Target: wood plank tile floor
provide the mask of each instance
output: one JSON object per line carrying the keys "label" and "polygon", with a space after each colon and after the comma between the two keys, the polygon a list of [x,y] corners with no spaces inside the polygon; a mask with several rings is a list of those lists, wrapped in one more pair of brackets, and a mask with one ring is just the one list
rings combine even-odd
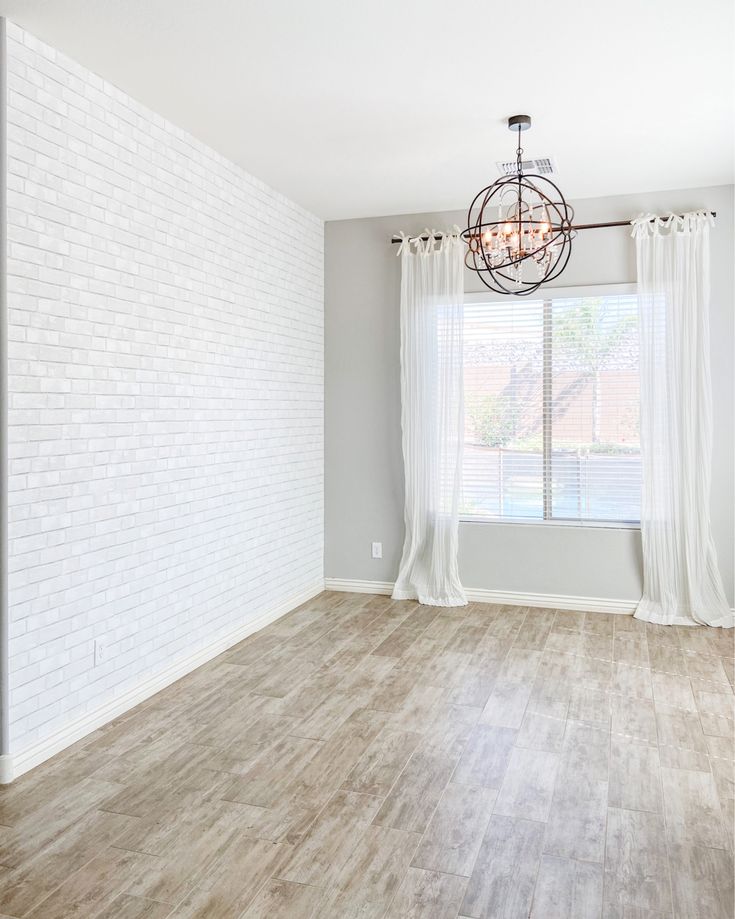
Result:
{"label": "wood plank tile floor", "polygon": [[733,919],[733,778],[733,633],[719,630],[651,627],[625,616],[472,604],[462,609],[430,608],[377,596],[324,593],[0,791],[0,915],[6,917],[109,919],[350,919],[467,917],[471,919]]}

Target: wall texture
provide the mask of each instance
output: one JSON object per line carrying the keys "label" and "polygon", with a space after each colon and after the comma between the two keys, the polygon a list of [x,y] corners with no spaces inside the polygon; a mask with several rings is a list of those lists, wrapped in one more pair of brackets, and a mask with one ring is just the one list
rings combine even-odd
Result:
{"label": "wall texture", "polygon": [[[425,229],[464,225],[465,213],[450,212],[331,222],[326,225],[325,284],[326,577],[341,579],[394,581],[403,542],[403,480],[400,427],[399,332],[399,261],[389,236],[400,230],[413,235]],[[640,536],[638,530],[467,522],[460,524],[460,574],[466,587],[510,592],[635,601],[641,594]],[[643,212],[661,213],[704,207],[718,211],[712,238],[712,286],[711,327],[715,438],[713,464],[712,518],[721,569],[731,604],[733,600],[734,507],[733,474],[735,408],[733,402],[734,285],[733,280],[733,187],[729,186],[585,200],[575,203],[578,222],[628,219]],[[561,286],[635,282],[635,251],[627,227],[582,232],[575,242],[571,262],[557,283]],[[370,542],[383,541],[383,560],[371,559]],[[476,277],[467,271],[466,291],[485,290]]]}
{"label": "wall texture", "polygon": [[[323,571],[323,224],[99,78],[8,24],[8,181],[10,698],[11,752],[19,753],[160,670],[268,611],[319,589]],[[294,240],[288,259],[274,259],[274,241]],[[95,665],[95,639],[106,642],[104,660]]]}

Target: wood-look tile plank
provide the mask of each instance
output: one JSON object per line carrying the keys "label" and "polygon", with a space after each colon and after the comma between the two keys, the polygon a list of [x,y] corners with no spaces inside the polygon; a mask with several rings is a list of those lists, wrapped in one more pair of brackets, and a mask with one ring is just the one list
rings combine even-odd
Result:
{"label": "wood-look tile plank", "polygon": [[226,851],[213,870],[177,906],[174,913],[175,919],[229,919],[240,916],[252,902],[259,891],[278,870],[290,853],[291,846],[247,837],[236,837],[229,845]]}
{"label": "wood-look tile plank", "polygon": [[644,667],[649,667],[649,661],[648,644],[644,634],[640,636],[633,636],[626,634],[616,634],[613,647],[613,660],[622,662],[633,665]]}
{"label": "wood-look tile plank", "polygon": [[416,676],[412,671],[398,667],[392,658],[377,658],[391,664],[392,668],[377,684],[373,686],[372,691],[366,694],[364,701],[365,707],[378,711],[389,712],[397,712],[401,709],[410,693],[415,688]]}
{"label": "wood-look tile plank", "polygon": [[562,628],[577,631],[581,631],[584,625],[585,617],[585,613],[580,611],[562,610],[558,610],[555,614],[553,624],[555,628]]}
{"label": "wood-look tile plank", "polygon": [[129,776],[125,786],[101,802],[100,807],[107,811],[139,817],[145,817],[160,806],[161,802],[185,788],[195,788],[205,791],[222,782],[222,776],[211,768],[213,753],[211,748],[185,745],[171,753],[169,757],[157,767],[134,773]]}
{"label": "wood-look tile plank", "polygon": [[[72,779],[69,786],[74,788],[74,794],[62,794],[46,803],[42,798],[37,808],[33,808],[30,801],[24,805],[25,816],[14,814],[15,825],[0,838],[0,865],[10,868],[18,867],[42,849],[74,828],[77,823],[88,814],[96,812],[97,808],[113,793],[119,789],[118,785],[85,778],[75,784]],[[6,786],[12,792],[13,786]]]}
{"label": "wood-look tile plank", "polygon": [[584,614],[583,631],[588,632],[593,632],[598,634],[612,637],[614,634],[615,621],[616,617],[611,614],[604,614],[588,612]]}
{"label": "wood-look tile plank", "polygon": [[423,736],[416,732],[396,730],[391,727],[386,727],[378,735],[352,769],[343,782],[343,787],[356,792],[383,797],[387,795],[421,740]]}
{"label": "wood-look tile plank", "polygon": [[273,878],[267,882],[248,908],[238,919],[319,919],[324,898],[324,892],[321,888],[313,887]]}
{"label": "wood-look tile plank", "polygon": [[349,857],[360,835],[373,819],[382,801],[376,797],[341,790],[335,793],[317,817],[278,873],[279,878],[301,884],[323,887],[330,886]]}
{"label": "wood-look tile plank", "polygon": [[125,892],[132,879],[140,872],[157,861],[154,857],[113,848],[107,848],[81,868],[70,875],[54,891],[44,898],[29,912],[24,914],[31,919],[86,919],[108,909],[110,905],[120,894]]}
{"label": "wood-look tile plank", "polygon": [[484,707],[488,700],[495,684],[502,662],[496,659],[473,656],[472,662],[466,666],[461,675],[458,683],[452,690],[449,697],[450,701],[456,704]]}
{"label": "wood-look tile plank", "polygon": [[461,685],[462,678],[465,670],[471,661],[471,655],[468,653],[450,650],[443,648],[434,655],[426,666],[422,668],[422,679],[434,685],[450,689],[454,689]]}
{"label": "wood-look tile plank", "polygon": [[542,651],[513,646],[508,652],[499,673],[499,681],[510,683],[528,683],[533,681],[540,664],[542,656]]}
{"label": "wood-look tile plank", "polygon": [[516,747],[512,752],[506,773],[495,804],[495,814],[544,822],[549,816],[559,762],[559,755],[551,752],[521,749]]}
{"label": "wood-look tile plank", "polygon": [[519,729],[532,691],[532,686],[528,684],[510,682],[498,679],[480,717],[481,723],[495,726]]}
{"label": "wood-look tile plank", "polygon": [[585,687],[572,686],[570,694],[567,716],[570,720],[591,723],[606,728],[610,725],[612,700],[610,692],[590,690]]}
{"label": "wood-look tile plank", "polygon": [[548,702],[543,712],[532,711],[534,703],[532,699],[526,712],[515,742],[518,747],[545,751],[558,752],[562,747],[565,734],[568,704],[564,702]]}
{"label": "wood-look tile plank", "polygon": [[471,733],[452,778],[452,782],[468,785],[474,785],[497,789],[501,786],[515,742],[517,731],[511,728],[496,727],[484,724],[477,724]]}
{"label": "wood-look tile plank", "polygon": [[308,716],[291,725],[290,730],[291,735],[316,740],[326,740],[353,712],[362,707],[361,701],[358,695],[352,692],[343,692],[335,688]]}
{"label": "wood-look tile plank", "polygon": [[266,807],[274,805],[292,780],[294,774],[303,769],[324,745],[321,741],[288,735],[266,749],[252,764],[246,772],[232,781],[225,795],[226,800]]}
{"label": "wood-look tile plank", "polygon": [[554,626],[549,633],[545,646],[545,650],[555,650],[572,654],[581,654],[583,643],[583,637],[581,631],[575,631]]}
{"label": "wood-look tile plank", "polygon": [[140,872],[126,890],[130,894],[176,905],[189,893],[195,885],[203,880],[235,840],[240,838],[237,823],[237,810],[219,802],[212,802],[213,818],[194,822],[187,825],[184,819],[173,825],[164,854]]}
{"label": "wood-look tile plank", "polygon": [[658,740],[657,729],[656,708],[652,702],[634,697],[617,695],[611,697],[611,732],[613,736],[638,743],[648,743],[656,746]]}
{"label": "wood-look tile plank", "polygon": [[441,703],[437,708],[434,722],[427,727],[423,734],[422,745],[426,748],[440,750],[459,758],[465,748],[473,730],[477,726],[482,709],[476,707],[455,705],[448,703]]}
{"label": "wood-look tile plank", "polygon": [[420,633],[408,625],[406,619],[405,622],[393,630],[371,653],[376,656],[384,656],[394,658],[400,658],[420,636]]}
{"label": "wood-look tile plank", "polygon": [[341,784],[381,731],[385,726],[389,716],[378,712],[359,710],[352,713],[344,723],[323,743],[318,751],[292,779],[284,793],[287,797],[291,795],[312,804],[324,803]]}
{"label": "wood-look tile plank", "polygon": [[656,720],[659,743],[659,752],[661,764],[667,767],[709,772],[710,766],[706,741],[698,716],[694,713],[660,705],[656,705]]}
{"label": "wood-look tile plank", "polygon": [[720,715],[731,718],[735,717],[735,699],[732,694],[715,691],[710,691],[713,687],[708,686],[706,690],[698,690],[695,692],[696,706],[696,710],[702,713],[708,713]]}
{"label": "wood-look tile plank", "polygon": [[460,910],[461,915],[478,919],[518,919],[529,915],[540,861],[544,830],[543,823],[494,815],[490,820]]}
{"label": "wood-look tile plank", "polygon": [[391,828],[371,825],[360,838],[349,859],[342,869],[335,885],[335,892],[328,902],[327,915],[334,916],[351,915],[382,916],[392,900],[405,876],[420,838],[418,834],[414,834]]}
{"label": "wood-look tile plank", "polygon": [[605,836],[608,782],[586,776],[575,779],[573,775],[565,773],[563,779],[558,781],[550,807],[544,849],[547,854],[563,857],[582,859],[591,862],[602,863],[605,849]]}
{"label": "wood-look tile plank", "polygon": [[686,844],[716,848],[727,848],[727,840],[715,784],[711,773],[663,767],[661,771],[668,840],[673,844]]}
{"label": "wood-look tile plank", "polygon": [[621,908],[628,906],[671,913],[672,908],[670,877],[663,816],[655,814],[612,808],[608,809],[605,870],[605,904]]}
{"label": "wood-look tile plank", "polygon": [[465,625],[455,630],[445,647],[448,652],[458,652],[470,655],[474,652],[481,643],[487,631],[489,624],[482,626]]}
{"label": "wood-look tile plank", "polygon": [[[48,762],[16,779],[11,785],[0,786],[0,825],[17,826],[22,821],[35,819],[40,810],[56,802],[53,806],[61,810],[77,806],[68,800],[68,787],[83,783],[86,779],[94,776],[96,781],[105,781],[94,774],[109,763],[113,757],[105,750],[98,750],[92,738],[85,738],[89,747],[75,747],[62,753]],[[40,823],[44,823],[46,818],[41,818]]]}
{"label": "wood-look tile plank", "polygon": [[677,645],[661,642],[649,642],[648,649],[651,670],[676,675],[684,676],[688,675],[685,653]]}
{"label": "wood-look tile plank", "polygon": [[605,691],[610,689],[613,676],[613,664],[612,660],[580,656],[576,658],[577,664],[577,677],[579,684],[594,690]]}
{"label": "wood-look tile plank", "polygon": [[612,692],[649,700],[653,698],[652,677],[650,669],[636,664],[631,664],[620,661],[615,661],[611,686]]}
{"label": "wood-look tile plank", "polygon": [[725,738],[731,741],[735,738],[735,719],[721,715],[704,712],[700,714],[700,722],[705,735]]}
{"label": "wood-look tile plank", "polygon": [[120,894],[101,912],[96,914],[95,919],[167,919],[171,914],[171,905],[153,900],[137,897],[126,894]]}
{"label": "wood-look tile plank", "polygon": [[448,697],[447,688],[420,683],[413,686],[391,719],[391,723],[394,728],[406,731],[413,731],[423,733],[436,719],[438,710]]}
{"label": "wood-look tile plank", "polygon": [[602,907],[603,881],[602,866],[548,855],[544,855],[541,859],[533,900],[530,919],[600,919]]}
{"label": "wood-look tile plank", "polygon": [[679,631],[675,628],[668,627],[652,623],[645,623],[645,632],[649,645],[653,643],[664,643],[672,645],[676,647],[681,647],[679,635]]}
{"label": "wood-look tile plank", "polygon": [[441,750],[419,747],[412,756],[383,803],[374,821],[378,825],[407,831],[413,833],[424,833],[446,786],[450,779],[458,761],[458,757]]}
{"label": "wood-look tile plank", "polygon": [[613,737],[611,743],[610,773],[608,802],[610,806],[623,809],[649,811],[656,813],[663,813],[659,749],[645,744],[633,743]]}
{"label": "wood-look tile plank", "polygon": [[609,736],[606,730],[584,723],[568,722],[561,761],[548,819],[544,850],[546,854],[601,863],[604,856],[609,764]]}
{"label": "wood-look tile plank", "polygon": [[467,884],[466,878],[410,867],[407,872],[399,889],[388,910],[384,915],[384,919],[456,919]]}
{"label": "wood-look tile plank", "polygon": [[652,672],[653,695],[656,705],[661,705],[673,707],[686,711],[697,711],[689,678],[668,673]]}
{"label": "wood-look tile plank", "polygon": [[14,915],[24,915],[37,903],[56,889],[69,876],[92,860],[99,852],[118,839],[134,818],[97,811],[93,811],[80,818],[76,824],[31,855],[27,855],[16,869],[10,870],[2,877],[0,887],[0,910]]}
{"label": "wood-look tile plank", "polygon": [[587,658],[591,658],[609,661],[613,660],[613,638],[612,634],[606,635],[591,631],[586,631],[582,633],[581,642],[580,655]]}
{"label": "wood-look tile plank", "polygon": [[448,874],[470,877],[498,792],[493,789],[461,785],[450,783],[446,788],[436,808],[412,861],[414,867],[443,872]]}
{"label": "wood-look tile plank", "polygon": [[638,619],[633,615],[612,615],[614,623],[615,635],[629,635],[632,637],[639,635],[645,635],[647,631],[647,624],[645,621]]}
{"label": "wood-look tile plank", "polygon": [[735,912],[735,896],[733,890],[733,869],[731,852],[716,848],[674,844],[669,847],[673,894],[676,916],[688,919],[731,919]]}
{"label": "wood-look tile plank", "polygon": [[729,681],[721,660],[718,656],[713,655],[693,654],[689,654],[685,657],[689,679],[699,679],[728,685]]}

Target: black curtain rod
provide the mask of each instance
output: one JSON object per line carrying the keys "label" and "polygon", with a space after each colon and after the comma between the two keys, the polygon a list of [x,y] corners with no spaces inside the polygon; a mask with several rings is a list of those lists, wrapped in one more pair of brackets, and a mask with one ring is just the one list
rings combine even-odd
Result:
{"label": "black curtain rod", "polygon": [[[632,220],[628,221],[619,221],[583,224],[577,224],[572,227],[573,231],[600,228],[623,227],[632,225]],[[425,235],[415,237],[408,237],[408,241],[419,239],[426,241],[430,238]],[[397,244],[403,241],[402,237],[394,236],[391,239],[391,244]],[[444,237],[436,236],[432,238],[438,242]],[[715,219],[717,215],[715,211],[711,211],[710,214]],[[655,218],[655,217],[650,220],[661,219],[667,219],[667,217]]]}

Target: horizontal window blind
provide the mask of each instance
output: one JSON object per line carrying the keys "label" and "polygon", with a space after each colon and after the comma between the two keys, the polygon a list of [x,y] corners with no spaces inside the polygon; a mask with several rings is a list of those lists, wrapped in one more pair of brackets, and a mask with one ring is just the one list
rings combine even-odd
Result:
{"label": "horizontal window blind", "polygon": [[638,522],[640,510],[639,384],[637,306],[635,295],[607,295],[596,297],[520,300],[465,304],[464,336],[465,436],[461,514],[466,517],[546,521]]}

